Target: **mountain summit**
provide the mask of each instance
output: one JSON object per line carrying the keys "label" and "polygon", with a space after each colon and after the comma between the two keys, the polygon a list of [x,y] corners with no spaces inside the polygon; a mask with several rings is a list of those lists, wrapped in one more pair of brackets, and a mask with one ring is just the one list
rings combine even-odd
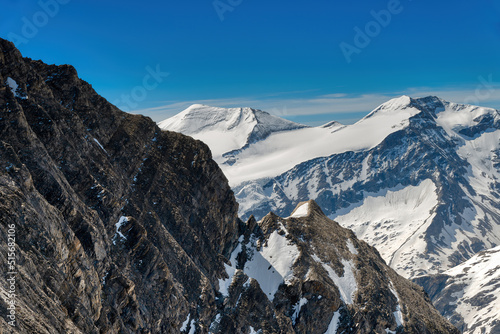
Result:
{"label": "mountain summit", "polygon": [[215,158],[227,161],[227,157],[223,157],[231,154],[231,152],[241,150],[246,148],[252,144],[265,139],[274,133],[305,128],[306,126],[277,117],[263,111],[249,108],[224,108],[212,107],[199,104],[195,104],[180,113],[170,118],[158,123],[158,126],[163,129],[182,133],[203,141],[209,145]]}

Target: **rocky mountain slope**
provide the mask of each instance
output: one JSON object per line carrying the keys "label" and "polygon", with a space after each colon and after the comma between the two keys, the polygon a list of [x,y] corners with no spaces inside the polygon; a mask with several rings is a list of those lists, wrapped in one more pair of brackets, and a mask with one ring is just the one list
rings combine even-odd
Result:
{"label": "rocky mountain slope", "polygon": [[[252,218],[245,225],[237,217],[238,206],[225,178],[205,144],[180,134],[161,130],[148,118],[121,112],[96,93],[89,84],[79,79],[74,67],[48,65],[21,56],[11,42],[0,39],[0,261],[11,266],[15,282],[5,275],[0,276],[0,330],[15,333],[333,333],[341,329],[346,333],[457,333],[456,329],[437,313],[422,290],[387,267],[374,249],[355,238],[354,234],[329,220],[313,202],[300,206],[291,218],[283,219],[271,214],[258,223]],[[15,326],[9,325],[7,316],[12,299],[15,304]],[[14,243],[14,262],[10,261],[10,244]]]}
{"label": "rocky mountain slope", "polygon": [[[247,223],[248,231],[239,239],[239,244],[231,256],[231,262],[225,267],[230,276],[220,282],[225,301],[226,309],[218,315],[218,319],[213,325],[214,330],[231,323],[231,330],[222,333],[235,332],[247,321],[236,315],[243,309],[273,308],[277,318],[268,320],[271,324],[278,322],[281,333],[431,333],[458,332],[440,317],[439,313],[430,305],[428,297],[422,293],[422,288],[404,279],[386,265],[374,248],[357,239],[353,233],[327,218],[314,201],[300,203],[289,218],[281,218],[271,213],[257,223],[252,217]],[[260,285],[257,294],[253,289]]]}
{"label": "rocky mountain slope", "polygon": [[[208,327],[215,313],[216,287],[224,269],[221,259],[230,254],[239,237],[240,222],[237,216],[238,206],[223,174],[211,157],[209,149],[202,143],[176,133],[161,131],[149,118],[122,113],[96,93],[89,84],[79,79],[72,66],[54,66],[22,57],[12,44],[2,40],[0,44],[0,192],[0,216],[2,224],[0,262],[7,263],[7,225],[15,224],[17,285],[17,333],[178,333],[186,316],[192,313],[198,327]],[[0,303],[0,313],[7,314],[4,299]],[[7,285],[2,276],[2,290]],[[2,328],[7,328],[2,315]]]}
{"label": "rocky mountain slope", "polygon": [[440,312],[452,321],[462,332],[474,334],[485,333],[500,333],[500,246],[481,252],[462,264],[441,274],[419,277],[413,280],[424,287]]}

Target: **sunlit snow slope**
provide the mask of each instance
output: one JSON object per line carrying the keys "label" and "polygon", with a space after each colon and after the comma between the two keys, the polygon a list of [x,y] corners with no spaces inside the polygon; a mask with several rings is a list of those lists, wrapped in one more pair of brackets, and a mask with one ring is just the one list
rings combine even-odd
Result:
{"label": "sunlit snow slope", "polygon": [[306,128],[306,126],[276,117],[262,111],[249,108],[221,108],[208,106],[199,104],[194,104],[182,112],[172,117],[158,123],[159,127],[163,129],[182,133],[203,141],[209,146],[217,162],[222,165],[225,162],[230,162],[233,155],[238,153],[237,151],[245,148],[252,144],[265,139],[273,133]]}
{"label": "sunlit snow slope", "polygon": [[422,277],[415,280],[424,286],[431,297],[434,304],[443,315],[453,320],[454,324],[465,333],[471,334],[494,333],[500,333],[500,246],[495,248],[482,252],[460,265],[445,272],[441,275]]}
{"label": "sunlit snow slope", "polygon": [[343,152],[365,150],[374,147],[390,134],[408,125],[408,118],[420,111],[408,105],[410,97],[405,96],[392,100],[378,108],[354,125],[344,126],[338,123],[330,124],[320,127],[308,127],[287,121],[262,112],[262,127],[272,129],[267,136],[261,136],[255,141],[247,141],[259,117],[255,117],[256,110],[245,108],[226,109],[195,105],[172,118],[159,123],[162,129],[180,132],[189,135],[206,142],[212,150],[215,159],[220,165],[232,186],[236,186],[246,181],[251,181],[267,177],[277,176],[304,161]]}

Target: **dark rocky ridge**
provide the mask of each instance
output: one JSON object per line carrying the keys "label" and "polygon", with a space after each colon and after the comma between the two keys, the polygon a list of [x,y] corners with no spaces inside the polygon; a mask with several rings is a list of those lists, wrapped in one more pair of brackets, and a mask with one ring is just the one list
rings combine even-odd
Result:
{"label": "dark rocky ridge", "polygon": [[[201,325],[208,326],[215,312],[215,288],[224,268],[222,259],[230,252],[239,235],[238,206],[224,176],[214,161],[208,148],[202,143],[176,133],[160,131],[150,119],[121,112],[96,93],[89,84],[79,79],[72,66],[51,66],[22,57],[10,42],[0,41],[1,164],[0,179],[1,195],[2,242],[1,261],[6,264],[6,222],[16,223],[19,273],[17,283],[20,299],[17,330],[24,333],[52,333],[56,332],[107,333],[178,332],[180,325],[191,310]],[[6,82],[8,77],[15,80],[19,86],[16,94],[27,96],[25,100],[15,96]],[[126,238],[121,238],[116,226],[121,216],[130,217],[120,231]],[[0,311],[6,307],[1,301]]]}
{"label": "dark rocky ridge", "polygon": [[[258,224],[252,218],[244,225],[237,217],[238,206],[224,176],[212,158],[207,145],[180,134],[162,131],[147,117],[123,113],[97,94],[89,84],[79,79],[74,67],[49,65],[23,57],[11,42],[0,40],[0,261],[7,264],[7,232],[9,224],[16,225],[16,289],[17,299],[16,328],[6,323],[7,304],[0,298],[0,329],[16,333],[171,333],[187,332],[249,333],[251,327],[262,333],[323,333],[334,312],[341,312],[341,327],[347,333],[386,333],[385,328],[411,333],[457,333],[455,329],[439,316],[421,290],[389,269],[374,249],[355,239],[354,234],[330,221],[317,208],[306,218],[285,220],[293,243],[302,250],[291,284],[281,285],[274,301],[269,300],[257,280],[248,278],[243,270],[236,270],[227,297],[219,292],[221,279],[228,278],[225,268],[235,264],[228,261],[242,243],[254,238],[265,245],[272,233],[279,230],[280,218],[271,214]],[[330,263],[340,276],[342,271],[340,257],[352,259],[345,249],[346,238],[350,238],[363,256],[355,259],[359,274],[356,279],[363,283],[353,307],[342,302],[337,288],[323,268],[311,259],[314,250],[322,261]],[[406,327],[397,327],[393,315],[397,299],[387,290],[389,279],[401,297]],[[292,310],[298,298],[307,298],[310,304],[294,318]],[[0,278],[0,294],[5,295],[6,278],[3,274]],[[311,268],[314,279],[306,280],[304,276],[306,268]],[[247,260],[242,254],[236,266],[244,266]],[[18,84],[17,90],[11,91],[12,79]],[[317,300],[319,290],[326,298]]]}

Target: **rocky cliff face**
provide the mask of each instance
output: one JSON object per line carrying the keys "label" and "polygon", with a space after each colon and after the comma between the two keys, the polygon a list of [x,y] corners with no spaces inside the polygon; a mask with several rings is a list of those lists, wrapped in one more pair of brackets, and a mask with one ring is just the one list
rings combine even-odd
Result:
{"label": "rocky cliff face", "polygon": [[[199,327],[208,326],[215,313],[215,289],[224,267],[222,259],[230,253],[239,236],[238,206],[223,174],[212,160],[210,151],[204,144],[179,134],[161,131],[149,118],[122,113],[94,92],[91,86],[78,78],[72,66],[51,66],[22,57],[10,42],[2,41],[0,45],[0,164],[0,208],[2,225],[1,262],[7,264],[7,223],[15,224],[17,248],[17,291],[19,298],[16,330],[22,333],[140,333],[144,332],[177,333],[187,315],[191,313]],[[1,300],[0,309],[4,315],[5,306]]]}
{"label": "rocky cliff face", "polygon": [[[238,206],[223,174],[213,160],[207,145],[177,133],[162,131],[148,118],[121,112],[96,93],[89,84],[81,80],[72,66],[53,66],[22,57],[11,43],[0,39],[0,263],[9,263],[10,243],[15,238],[14,286],[4,274],[0,279],[0,329],[15,333],[320,333],[326,332],[365,333],[407,332],[412,333],[457,333],[455,329],[438,314],[422,290],[388,268],[375,250],[324,216],[313,202],[299,208],[293,218],[283,219],[271,214],[258,223],[252,218],[245,225],[237,218]],[[16,294],[15,326],[10,326],[6,317],[11,286]]]}

